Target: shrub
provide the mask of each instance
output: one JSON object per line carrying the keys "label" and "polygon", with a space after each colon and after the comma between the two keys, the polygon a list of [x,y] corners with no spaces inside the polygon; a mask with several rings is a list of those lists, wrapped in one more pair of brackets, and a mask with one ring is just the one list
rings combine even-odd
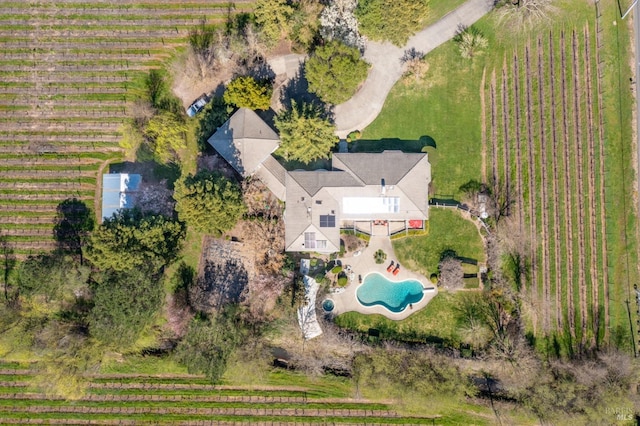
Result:
{"label": "shrub", "polygon": [[334,104],[340,104],[351,98],[368,74],[369,64],[360,58],[360,51],[356,48],[348,46],[338,41],[332,41],[316,50],[315,54],[305,63],[305,75],[309,84],[309,91],[318,95],[323,101]]}
{"label": "shrub", "polygon": [[361,137],[361,132],[358,130],[354,131],[352,131],[352,132],[348,134],[347,139],[346,137],[347,142],[352,142],[360,139]]}
{"label": "shrub", "polygon": [[347,285],[348,279],[348,278],[346,274],[347,273],[341,272],[338,277],[338,281],[337,281],[339,286],[343,287]]}
{"label": "shrub", "polygon": [[462,57],[466,59],[470,59],[483,53],[483,52],[488,46],[488,40],[481,32],[474,27],[460,27],[454,39],[458,46],[459,51]]}
{"label": "shrub", "polygon": [[271,84],[266,81],[256,81],[252,76],[235,77],[227,86],[225,91],[223,97],[225,103],[237,106],[239,108],[248,108],[254,110],[265,110],[269,108],[273,91]]}
{"label": "shrub", "polygon": [[356,15],[359,21],[361,33],[372,40],[383,41],[389,41],[398,46],[402,46],[408,41],[409,37],[422,27],[422,23],[428,14],[428,4],[426,0],[361,0],[356,9]]}
{"label": "shrub", "polygon": [[375,252],[374,257],[376,264],[382,264],[387,258],[387,254],[381,249],[380,249]]}

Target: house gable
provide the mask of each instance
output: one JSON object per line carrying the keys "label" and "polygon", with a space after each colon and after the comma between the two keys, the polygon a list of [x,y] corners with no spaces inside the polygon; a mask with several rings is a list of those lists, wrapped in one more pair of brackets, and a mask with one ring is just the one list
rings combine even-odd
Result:
{"label": "house gable", "polygon": [[242,108],[237,111],[208,139],[208,143],[242,176],[247,177],[253,175],[259,167],[279,146],[279,137],[253,110]]}

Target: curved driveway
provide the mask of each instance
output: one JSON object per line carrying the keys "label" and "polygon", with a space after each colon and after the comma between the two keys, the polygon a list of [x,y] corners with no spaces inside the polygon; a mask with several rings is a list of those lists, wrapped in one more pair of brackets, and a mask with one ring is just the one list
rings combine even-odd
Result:
{"label": "curved driveway", "polygon": [[446,15],[437,22],[411,37],[405,46],[400,48],[389,43],[367,42],[364,59],[372,65],[371,69],[365,82],[358,92],[348,101],[335,107],[334,112],[337,134],[342,138],[346,137],[348,133],[354,130],[362,130],[374,120],[380,112],[387,96],[394,84],[399,80],[403,73],[403,67],[401,61],[405,51],[412,48],[424,54],[429,52],[455,36],[459,25],[470,26],[491,10],[493,0],[469,0],[458,8]]}

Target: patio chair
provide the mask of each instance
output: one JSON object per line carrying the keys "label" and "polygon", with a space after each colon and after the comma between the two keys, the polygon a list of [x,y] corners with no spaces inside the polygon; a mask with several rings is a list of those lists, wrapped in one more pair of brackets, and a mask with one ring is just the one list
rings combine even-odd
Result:
{"label": "patio chair", "polygon": [[387,268],[387,272],[391,272],[394,267],[394,261],[391,261],[390,265]]}
{"label": "patio chair", "polygon": [[398,263],[397,265],[393,271],[393,275],[396,276],[400,271],[400,266]]}

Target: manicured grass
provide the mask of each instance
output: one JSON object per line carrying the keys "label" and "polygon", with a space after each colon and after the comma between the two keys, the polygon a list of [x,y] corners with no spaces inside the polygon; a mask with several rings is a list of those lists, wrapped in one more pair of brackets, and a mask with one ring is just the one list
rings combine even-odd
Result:
{"label": "manicured grass", "polygon": [[447,250],[454,250],[458,257],[470,258],[483,263],[485,259],[482,239],[475,225],[463,217],[455,210],[439,208],[430,208],[429,234],[424,236],[416,236],[392,241],[399,263],[409,269],[417,271],[428,277],[432,273],[436,272],[442,253]]}
{"label": "manicured grass", "polygon": [[[604,83],[605,119],[606,140],[605,147],[605,165],[606,187],[605,200],[607,216],[607,247],[609,267],[610,334],[608,343],[621,347],[632,353],[638,334],[635,325],[638,318],[632,287],[639,282],[638,267],[638,234],[637,223],[638,219],[634,210],[634,181],[637,177],[633,169],[633,155],[631,111],[635,102],[629,89],[629,77],[635,72],[629,69],[631,50],[630,42],[631,22],[620,20],[613,0],[602,1],[604,35],[606,50],[600,59],[606,63]],[[610,25],[614,19],[618,25]]]}
{"label": "manicured grass", "polygon": [[481,151],[481,112],[479,96],[482,73],[482,63],[466,61],[460,56],[454,43],[447,43],[429,54],[426,60],[430,67],[424,78],[416,82],[412,78],[404,79],[395,85],[387,98],[382,111],[375,121],[363,131],[362,138],[357,144],[356,150],[363,151],[387,149],[400,149],[419,152],[425,145],[432,167],[432,182],[430,196],[438,198],[459,198],[459,187],[471,179],[480,179]]}
{"label": "manicured grass", "polygon": [[429,3],[429,14],[425,22],[425,27],[430,25],[434,23],[440,19],[448,13],[452,11],[458,7],[466,1],[464,0],[431,0]]}
{"label": "manicured grass", "polygon": [[339,326],[366,334],[371,327],[380,331],[381,338],[386,339],[416,342],[443,343],[454,346],[460,343],[460,337],[457,331],[457,322],[455,312],[455,308],[462,293],[451,293],[442,291],[425,307],[406,319],[399,321],[391,320],[381,315],[367,315],[354,312],[348,312],[338,316],[335,321]]}

